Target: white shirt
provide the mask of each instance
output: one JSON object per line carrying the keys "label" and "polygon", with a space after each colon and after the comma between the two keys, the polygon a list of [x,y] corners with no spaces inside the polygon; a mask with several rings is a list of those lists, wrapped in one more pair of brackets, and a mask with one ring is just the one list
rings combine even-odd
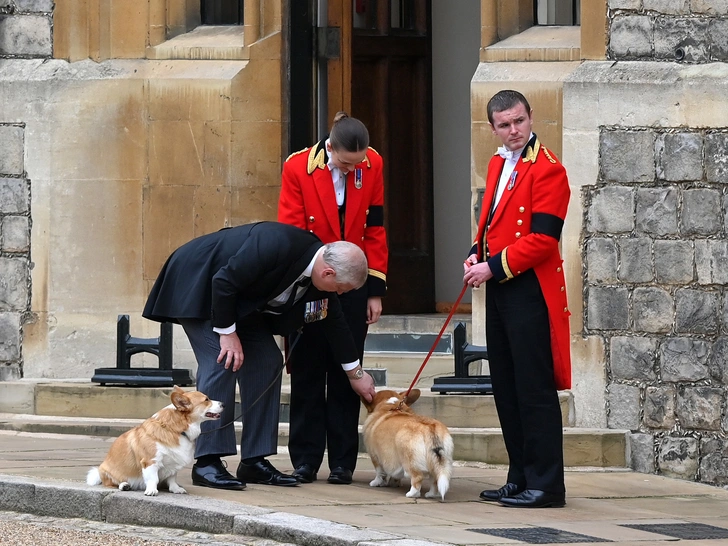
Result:
{"label": "white shirt", "polygon": [[[329,153],[329,160],[327,164],[332,176],[336,198],[337,205],[342,206],[344,202],[346,183],[346,173],[343,173],[333,162],[331,153]],[[325,143],[327,151],[327,153],[330,142],[328,138]]]}
{"label": "white shirt", "polygon": [[[506,188],[508,180],[509,180],[520,158],[522,153],[526,146],[524,146],[517,150],[509,150],[504,146],[500,146],[497,151],[497,153],[506,159],[500,177],[494,201],[494,206],[496,208]],[[529,143],[533,135],[531,132],[528,141]]]}

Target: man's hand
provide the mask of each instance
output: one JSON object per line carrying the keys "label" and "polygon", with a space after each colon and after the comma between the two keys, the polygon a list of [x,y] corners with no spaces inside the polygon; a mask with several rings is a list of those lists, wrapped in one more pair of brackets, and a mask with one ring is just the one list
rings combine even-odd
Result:
{"label": "man's hand", "polygon": [[367,306],[367,319],[366,323],[371,324],[376,323],[379,319],[381,315],[382,309],[382,302],[381,297],[376,296],[368,297]]}
{"label": "man's hand", "polygon": [[229,334],[220,334],[219,338],[221,350],[217,360],[218,364],[224,362],[225,369],[229,369],[232,364],[232,371],[237,372],[242,365],[244,357],[241,343],[236,333],[233,332]]}
{"label": "man's hand", "polygon": [[482,284],[493,277],[493,275],[487,262],[477,263],[477,256],[471,254],[465,262],[464,267],[464,275],[463,280],[464,284],[477,288]]}
{"label": "man's hand", "polygon": [[370,403],[376,393],[373,378],[368,373],[364,372],[362,377],[358,379],[353,378],[350,374],[346,374],[349,378],[352,389],[362,398]]}

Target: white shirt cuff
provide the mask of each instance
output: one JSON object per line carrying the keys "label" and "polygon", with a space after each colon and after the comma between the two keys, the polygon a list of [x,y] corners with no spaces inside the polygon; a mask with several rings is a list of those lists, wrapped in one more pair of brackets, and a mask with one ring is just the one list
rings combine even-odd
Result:
{"label": "white shirt cuff", "polygon": [[349,371],[358,367],[360,363],[359,359],[356,360],[356,361],[348,363],[343,363],[342,365],[342,369],[343,367],[344,371]]}
{"label": "white shirt cuff", "polygon": [[235,332],[236,330],[236,325],[234,324],[230,326],[225,328],[223,328],[213,327],[213,331],[219,334],[230,334]]}

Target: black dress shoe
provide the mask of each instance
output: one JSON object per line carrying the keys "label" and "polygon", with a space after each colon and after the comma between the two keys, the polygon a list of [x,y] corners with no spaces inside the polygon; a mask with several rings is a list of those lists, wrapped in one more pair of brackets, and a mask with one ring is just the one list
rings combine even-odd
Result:
{"label": "black dress shoe", "polygon": [[237,479],[228,472],[224,463],[220,459],[203,466],[196,463],[193,465],[191,475],[193,484],[195,485],[213,488],[231,490],[241,490],[245,489],[246,485],[243,481]]}
{"label": "black dress shoe", "polygon": [[524,491],[524,488],[514,483],[509,482],[497,490],[485,490],[480,493],[479,498],[485,501],[492,501],[496,502],[505,497],[510,497]]}
{"label": "black dress shoe", "polygon": [[300,483],[311,483],[317,480],[317,472],[312,465],[306,464],[298,465],[292,473],[292,476],[296,478]]}
{"label": "black dress shoe", "polygon": [[531,489],[527,489],[516,495],[502,498],[498,501],[501,505],[509,507],[536,508],[541,508],[552,507],[556,508],[565,506],[565,493],[551,493],[539,490]]}
{"label": "black dress shoe", "polygon": [[295,477],[281,473],[265,458],[260,461],[249,465],[241,461],[237,470],[237,477],[242,481],[259,484],[282,486],[297,486],[299,483]]}
{"label": "black dress shoe", "polygon": [[332,469],[327,481],[332,484],[352,484],[352,471],[346,468],[342,467],[337,467]]}

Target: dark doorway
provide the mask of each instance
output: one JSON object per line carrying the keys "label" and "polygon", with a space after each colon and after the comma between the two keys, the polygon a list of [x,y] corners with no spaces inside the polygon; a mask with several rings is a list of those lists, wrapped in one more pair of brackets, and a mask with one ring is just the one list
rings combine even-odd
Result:
{"label": "dark doorway", "polygon": [[203,25],[243,25],[243,10],[244,0],[201,0],[201,21]]}
{"label": "dark doorway", "polygon": [[290,15],[288,28],[289,38],[289,94],[289,153],[297,151],[314,144],[318,137],[315,131],[316,124],[315,91],[314,77],[315,71],[314,41],[315,19],[315,12],[313,0],[298,0],[289,2]]}

